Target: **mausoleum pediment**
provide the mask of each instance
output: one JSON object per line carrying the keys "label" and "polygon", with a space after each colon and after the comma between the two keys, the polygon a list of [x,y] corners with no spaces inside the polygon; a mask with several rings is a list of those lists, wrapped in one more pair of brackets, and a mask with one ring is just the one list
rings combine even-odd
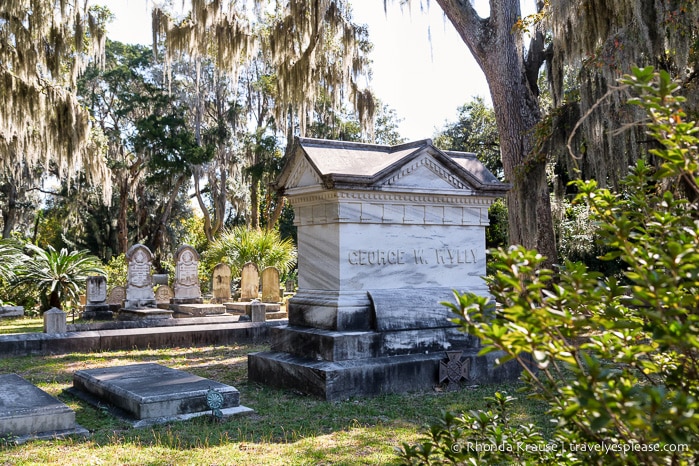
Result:
{"label": "mausoleum pediment", "polygon": [[435,147],[429,139],[393,146],[302,138],[297,138],[296,145],[288,158],[276,185],[287,192],[302,191],[315,188],[322,189],[343,189],[400,191],[457,192],[468,195],[501,196],[510,186],[502,183],[476,158],[475,154],[442,151]]}

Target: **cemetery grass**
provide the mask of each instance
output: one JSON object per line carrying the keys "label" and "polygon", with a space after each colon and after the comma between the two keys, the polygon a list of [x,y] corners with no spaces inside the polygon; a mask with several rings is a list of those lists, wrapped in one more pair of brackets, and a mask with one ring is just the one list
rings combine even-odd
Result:
{"label": "cemetery grass", "polygon": [[40,317],[31,317],[23,316],[25,317],[9,318],[4,318],[0,319],[0,334],[31,333],[43,332],[43,319]]}
{"label": "cemetery grass", "polygon": [[[395,448],[405,443],[416,443],[425,433],[426,426],[440,419],[442,410],[459,411],[490,408],[484,399],[497,391],[504,391],[518,398],[513,405],[511,421],[516,424],[535,424],[545,431],[550,423],[545,413],[546,405],[516,393],[519,385],[469,387],[458,391],[434,391],[401,395],[383,395],[375,398],[328,402],[288,390],[278,390],[247,381],[247,353],[269,349],[261,344],[238,346],[158,349],[8,358],[0,359],[1,373],[16,373],[75,409],[77,423],[91,431],[90,437],[71,437],[59,440],[31,441],[21,445],[12,444],[12,439],[0,439],[0,464],[25,465],[145,464],[154,465],[191,464],[230,465],[390,464],[396,462]],[[253,414],[216,421],[207,416],[165,425],[136,429],[102,409],[95,408],[64,391],[72,386],[72,373],[77,370],[147,362],[154,362],[234,386],[241,392],[241,405],[254,409]]]}

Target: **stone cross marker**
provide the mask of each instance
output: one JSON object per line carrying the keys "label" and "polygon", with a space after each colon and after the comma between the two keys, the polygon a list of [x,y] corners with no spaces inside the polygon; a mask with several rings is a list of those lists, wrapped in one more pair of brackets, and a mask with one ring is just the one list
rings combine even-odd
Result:
{"label": "stone cross marker", "polygon": [[198,274],[198,268],[200,257],[196,250],[192,246],[186,245],[182,245],[178,249],[175,255],[175,261],[176,265],[175,274],[173,303],[178,304],[188,304],[203,303],[202,299]]}
{"label": "stone cross marker", "polygon": [[281,301],[280,292],[280,274],[278,269],[274,267],[268,267],[263,269],[261,277],[262,279],[262,302],[273,303],[277,303]]}
{"label": "stone cross marker", "polygon": [[231,292],[230,288],[231,282],[231,269],[226,263],[219,263],[214,267],[212,279],[212,285],[213,297],[212,302],[217,303],[223,303],[231,300]]}
{"label": "stone cross marker", "polygon": [[240,301],[246,301],[258,298],[259,290],[259,274],[257,265],[251,262],[248,262],[243,266],[241,274],[241,290]]}
{"label": "stone cross marker", "polygon": [[128,265],[126,295],[123,308],[128,309],[134,309],[156,307],[156,302],[152,286],[152,279],[151,268],[153,256],[150,250],[145,246],[141,244],[135,244],[126,252],[127,267]]}

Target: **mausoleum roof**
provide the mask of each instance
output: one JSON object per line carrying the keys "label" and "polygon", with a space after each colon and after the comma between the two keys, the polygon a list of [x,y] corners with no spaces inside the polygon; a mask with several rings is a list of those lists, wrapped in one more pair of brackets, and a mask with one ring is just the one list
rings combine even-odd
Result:
{"label": "mausoleum roof", "polygon": [[280,189],[289,189],[320,184],[326,188],[384,189],[392,185],[400,185],[394,181],[417,168],[416,162],[430,161],[422,164],[452,184],[454,189],[471,189],[479,194],[492,195],[500,195],[509,189],[510,185],[499,181],[476,157],[473,153],[450,151],[443,151],[434,146],[430,139],[421,140],[393,146],[307,138],[297,138],[295,146],[288,157],[276,184]]}

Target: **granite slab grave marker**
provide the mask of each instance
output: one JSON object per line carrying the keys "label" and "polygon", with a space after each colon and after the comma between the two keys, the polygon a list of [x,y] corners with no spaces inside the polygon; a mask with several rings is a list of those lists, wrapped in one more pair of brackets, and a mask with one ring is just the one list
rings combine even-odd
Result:
{"label": "granite slab grave marker", "polygon": [[113,314],[107,301],[107,282],[106,277],[99,275],[86,277],[86,303],[82,315],[83,319],[89,319],[108,320],[112,319]]}
{"label": "granite slab grave marker", "polygon": [[259,295],[259,273],[257,265],[251,262],[247,262],[243,267],[241,273],[240,296],[240,301],[249,301],[253,299],[257,299]]}
{"label": "granite slab grave marker", "polygon": [[216,303],[224,303],[231,300],[231,277],[232,275],[230,267],[224,263],[219,263],[214,267],[212,275],[212,289],[213,297],[211,302]]}
{"label": "granite slab grave marker", "polygon": [[262,286],[262,302],[269,303],[277,303],[281,301],[280,290],[280,275],[279,270],[275,267],[266,267],[262,272],[261,276]]}
{"label": "granite slab grave marker", "polygon": [[75,412],[62,402],[35,386],[16,374],[0,374],[0,438],[8,438],[17,443],[23,443],[31,439],[47,439],[76,434],[81,435],[89,435],[88,431],[76,423]]}
{"label": "granite slab grave marker", "polygon": [[240,405],[240,395],[237,388],[154,363],[146,363],[75,371],[73,378],[73,386],[69,391],[79,397],[97,406],[109,405],[115,414],[129,422],[135,427],[142,427],[187,419],[212,413],[207,403],[207,392],[214,390],[220,394],[223,399],[221,410],[224,417],[240,414],[252,413],[251,409]]}
{"label": "granite slab grave marker", "polygon": [[175,267],[174,296],[172,299],[172,304],[199,304],[203,302],[201,295],[200,285],[198,275],[198,268],[200,257],[196,250],[192,247],[188,245],[182,245],[177,250],[175,256]]}
{"label": "granite slab grave marker", "polygon": [[488,224],[488,207],[510,187],[498,181],[473,154],[441,151],[428,140],[390,146],[299,138],[287,158],[276,185],[294,207],[298,238],[298,291],[288,302],[289,324],[271,329],[271,351],[248,355],[249,380],[316,394],[329,400],[432,388],[439,383],[439,368],[446,350],[461,351],[469,371],[468,379],[480,383],[519,377],[519,367],[494,368],[495,355],[477,356],[481,344],[476,337],[462,333],[449,321],[450,311],[439,302],[455,300],[452,290],[489,296],[485,280],[485,229]]}

